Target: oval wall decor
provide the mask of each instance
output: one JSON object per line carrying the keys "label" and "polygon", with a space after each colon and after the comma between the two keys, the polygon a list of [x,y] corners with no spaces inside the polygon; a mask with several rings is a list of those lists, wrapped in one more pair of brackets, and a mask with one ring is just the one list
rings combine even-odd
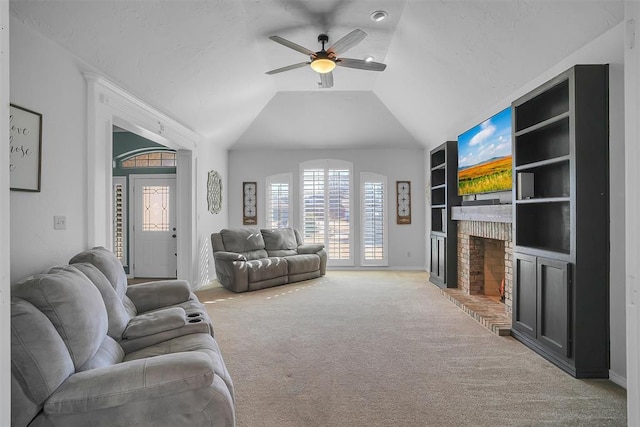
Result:
{"label": "oval wall decor", "polygon": [[222,182],[220,174],[216,171],[213,170],[208,173],[207,189],[207,193],[208,209],[212,214],[217,214],[221,212],[222,206]]}

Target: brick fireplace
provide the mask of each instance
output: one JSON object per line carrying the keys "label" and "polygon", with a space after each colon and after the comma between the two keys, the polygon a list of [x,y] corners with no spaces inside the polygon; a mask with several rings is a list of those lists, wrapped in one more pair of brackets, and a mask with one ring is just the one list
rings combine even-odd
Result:
{"label": "brick fireplace", "polygon": [[509,205],[485,206],[459,207],[454,208],[453,219],[458,220],[457,235],[458,289],[468,295],[483,295],[499,301],[503,293],[505,313],[511,314],[512,307],[513,247],[510,204]]}

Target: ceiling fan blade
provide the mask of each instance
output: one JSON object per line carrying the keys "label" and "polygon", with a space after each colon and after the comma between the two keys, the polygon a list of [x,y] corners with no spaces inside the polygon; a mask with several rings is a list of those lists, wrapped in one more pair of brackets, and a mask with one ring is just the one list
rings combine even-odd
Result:
{"label": "ceiling fan blade", "polygon": [[342,54],[362,41],[367,35],[367,33],[359,29],[356,29],[351,32],[340,39],[334,43],[331,47],[327,49],[327,52],[332,53],[338,55]]}
{"label": "ceiling fan blade", "polygon": [[339,66],[350,68],[366,70],[371,71],[382,71],[386,69],[386,64],[375,62],[372,61],[368,62],[364,60],[348,58],[340,58],[335,62]]}
{"label": "ceiling fan blade", "polygon": [[303,62],[295,64],[294,64],[276,69],[264,73],[270,75],[299,68],[303,67],[311,63],[309,62]]}
{"label": "ceiling fan blade", "polygon": [[315,52],[312,51],[304,47],[283,38],[278,36],[270,36],[269,39],[275,42],[283,45],[304,54],[312,56],[315,56]]}
{"label": "ceiling fan blade", "polygon": [[329,73],[319,73],[320,79],[319,87],[322,88],[329,88],[333,87],[333,76],[332,72],[327,72]]}

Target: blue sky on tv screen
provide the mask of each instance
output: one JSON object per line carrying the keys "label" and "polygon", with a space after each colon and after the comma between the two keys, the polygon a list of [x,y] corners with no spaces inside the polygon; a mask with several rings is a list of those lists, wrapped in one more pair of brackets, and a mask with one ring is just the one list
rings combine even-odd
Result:
{"label": "blue sky on tv screen", "polygon": [[482,123],[476,126],[459,136],[458,141],[458,168],[464,168],[476,165],[487,161],[491,159],[506,157],[511,155],[511,108],[510,106]]}

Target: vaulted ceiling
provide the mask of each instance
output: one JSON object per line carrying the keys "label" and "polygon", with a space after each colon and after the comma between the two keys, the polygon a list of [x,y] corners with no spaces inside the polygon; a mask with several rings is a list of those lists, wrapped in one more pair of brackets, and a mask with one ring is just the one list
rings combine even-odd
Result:
{"label": "vaulted ceiling", "polygon": [[[151,0],[125,1],[11,0],[11,15],[59,44],[116,83],[201,134],[207,140],[236,149],[285,148],[430,147],[463,132],[459,124],[479,115],[496,113],[486,109],[624,19],[623,1],[560,1],[514,0],[510,1],[448,0],[312,0],[300,1],[278,0]],[[384,73],[338,67],[334,72],[335,85],[330,89],[318,89],[318,74],[305,67],[270,76],[266,71],[309,59],[304,55],[267,39],[275,34],[317,52],[317,34],[327,33],[331,44],[357,27],[369,35],[342,56],[359,59],[371,55],[388,66]],[[389,18],[378,23],[370,19],[371,12],[385,9]]]}

